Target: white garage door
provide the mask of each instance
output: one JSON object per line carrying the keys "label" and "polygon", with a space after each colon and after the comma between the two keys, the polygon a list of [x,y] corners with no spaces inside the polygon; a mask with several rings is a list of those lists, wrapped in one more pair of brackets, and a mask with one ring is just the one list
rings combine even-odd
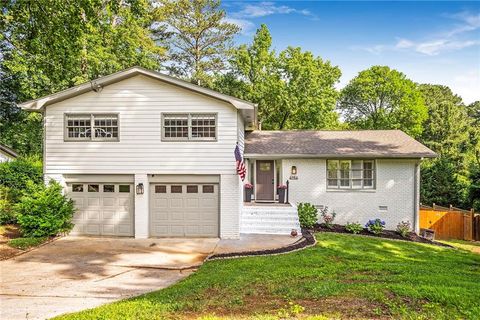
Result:
{"label": "white garage door", "polygon": [[200,184],[196,183],[186,184],[152,184],[150,190],[150,215],[151,235],[155,237],[218,237],[219,231],[219,213],[218,184]]}
{"label": "white garage door", "polygon": [[74,200],[76,209],[73,220],[75,226],[71,233],[83,235],[127,236],[133,236],[134,232],[133,205],[134,201],[133,194],[133,185],[129,184],[97,183],[73,183],[68,185],[68,194]]}

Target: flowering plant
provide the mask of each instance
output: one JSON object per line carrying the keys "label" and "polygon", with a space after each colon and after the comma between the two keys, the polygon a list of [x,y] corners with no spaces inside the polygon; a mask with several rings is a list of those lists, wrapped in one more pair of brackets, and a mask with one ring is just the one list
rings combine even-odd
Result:
{"label": "flowering plant", "polygon": [[287,189],[287,186],[283,184],[279,185],[278,184],[278,189]]}
{"label": "flowering plant", "polygon": [[411,223],[408,221],[403,221],[399,223],[398,224],[396,230],[401,236],[405,238],[408,234],[410,231],[411,227]]}
{"label": "flowering plant", "polygon": [[325,226],[330,229],[332,229],[333,225],[334,224],[332,224],[336,216],[336,214],[334,210],[332,213],[328,213],[328,206],[325,206],[324,208],[320,210],[320,214],[322,218],[324,221]]}
{"label": "flowering plant", "polygon": [[370,220],[368,221],[365,226],[370,232],[376,235],[380,234],[383,230],[385,227],[385,221],[381,221],[383,220],[376,218],[378,219]]}
{"label": "flowering plant", "polygon": [[245,189],[253,189],[253,185],[252,184],[247,182],[247,183],[244,184]]}

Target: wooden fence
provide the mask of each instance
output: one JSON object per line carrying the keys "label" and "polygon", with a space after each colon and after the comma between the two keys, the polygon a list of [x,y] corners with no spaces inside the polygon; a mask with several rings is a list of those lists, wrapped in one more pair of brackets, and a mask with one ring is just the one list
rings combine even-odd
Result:
{"label": "wooden fence", "polygon": [[445,207],[434,205],[431,207],[421,205],[420,210],[420,229],[430,229],[435,231],[435,239],[442,240],[452,239],[467,240],[480,240],[480,215],[476,215],[473,209],[469,211],[453,207],[453,206]]}

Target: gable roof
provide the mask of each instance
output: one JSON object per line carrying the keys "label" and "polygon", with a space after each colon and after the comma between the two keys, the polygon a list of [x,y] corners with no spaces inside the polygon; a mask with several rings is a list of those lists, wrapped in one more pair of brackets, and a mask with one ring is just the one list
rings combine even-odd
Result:
{"label": "gable roof", "polygon": [[400,130],[370,130],[348,131],[254,131],[247,134],[245,140],[245,157],[279,156],[284,157],[335,157],[339,158],[358,157],[393,158],[429,158],[436,157],[436,153]]}
{"label": "gable roof", "polygon": [[17,158],[18,156],[18,154],[11,149],[1,144],[0,145],[0,151],[1,151],[6,154],[12,157],[13,158]]}
{"label": "gable roof", "polygon": [[130,78],[137,75],[143,75],[186,89],[229,103],[239,110],[255,110],[256,105],[250,102],[220,93],[167,75],[140,67],[133,67],[128,69],[105,76],[96,79],[50,95],[18,104],[19,107],[26,110],[41,110],[51,104],[65,100],[93,90],[98,86],[104,86]]}

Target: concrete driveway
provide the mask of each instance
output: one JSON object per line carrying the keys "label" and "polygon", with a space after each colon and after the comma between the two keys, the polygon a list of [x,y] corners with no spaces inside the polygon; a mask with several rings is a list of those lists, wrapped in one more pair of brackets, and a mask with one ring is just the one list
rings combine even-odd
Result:
{"label": "concrete driveway", "polygon": [[66,237],[47,245],[15,258],[0,262],[1,281],[0,296],[0,319],[43,319],[66,313],[94,307],[99,305],[167,287],[192,273],[217,246],[219,239],[137,239]]}

